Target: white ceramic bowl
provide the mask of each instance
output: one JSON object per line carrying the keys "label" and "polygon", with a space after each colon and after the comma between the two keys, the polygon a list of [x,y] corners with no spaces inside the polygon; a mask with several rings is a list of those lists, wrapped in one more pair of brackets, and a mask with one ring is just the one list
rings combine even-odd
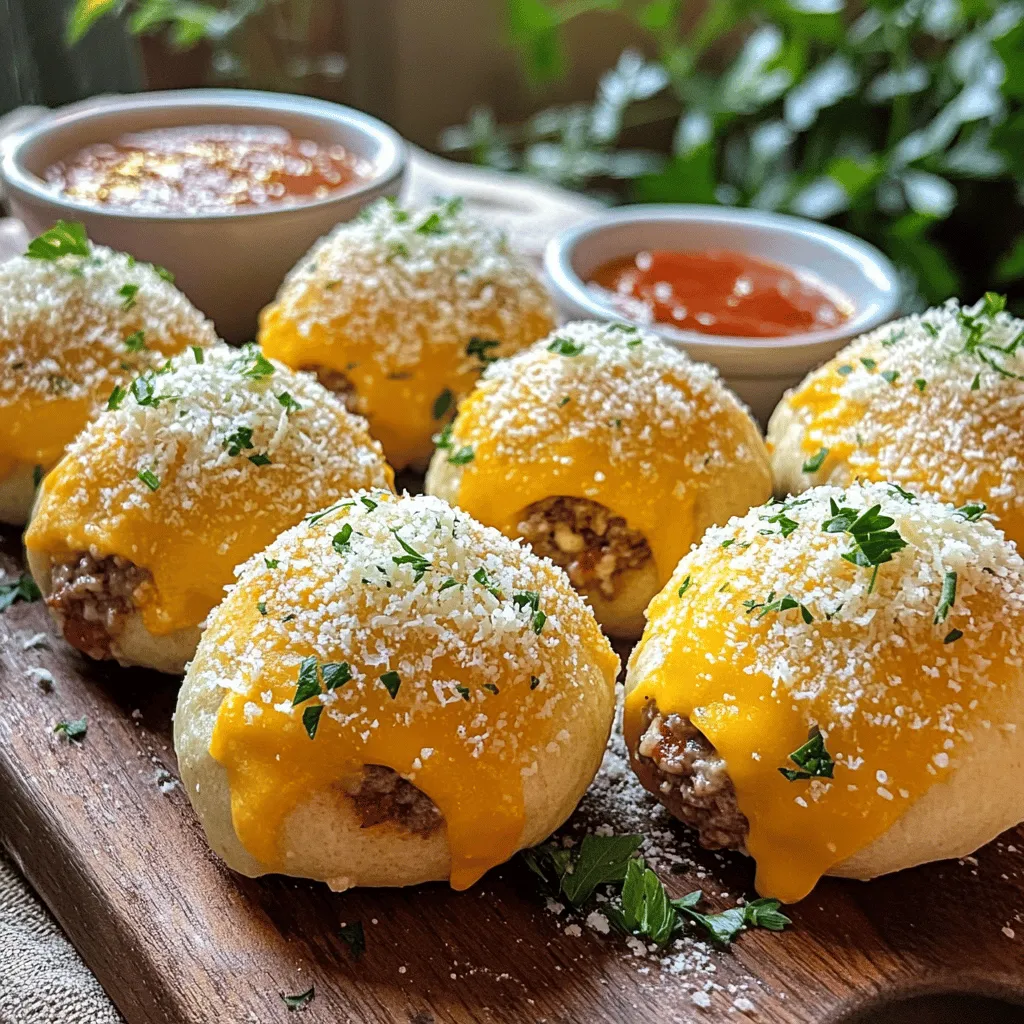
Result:
{"label": "white ceramic bowl", "polygon": [[561,314],[567,319],[626,319],[585,282],[602,263],[644,250],[663,249],[682,251],[735,250],[807,272],[843,293],[853,305],[852,315],[837,328],[772,339],[757,339],[708,335],[660,324],[648,325],[661,337],[684,348],[693,358],[716,365],[726,381],[764,424],[786,389],[798,383],[807,372],[831,357],[845,341],[892,319],[898,312],[900,288],[896,270],[883,254],[867,243],[843,231],[796,217],[747,209],[694,205],[638,205],[617,208],[561,233],[549,243],[545,255],[545,269]]}
{"label": "white ceramic bowl", "polygon": [[[381,195],[397,195],[405,167],[405,146],[398,134],[377,119],[352,109],[309,97],[243,90],[183,90],[94,99],[65,107],[5,140],[0,168],[14,215],[24,221],[31,235],[41,233],[59,219],[83,221],[91,239],[169,269],[194,304],[213,319],[221,335],[232,342],[254,337],[258,311],[273,298],[285,274],[319,237]],[[103,207],[66,198],[43,180],[44,169],[83,146],[140,130],[205,124],[275,125],[320,143],[339,144],[372,167],[370,178],[353,189],[310,202],[241,209],[224,213],[183,215]]]}

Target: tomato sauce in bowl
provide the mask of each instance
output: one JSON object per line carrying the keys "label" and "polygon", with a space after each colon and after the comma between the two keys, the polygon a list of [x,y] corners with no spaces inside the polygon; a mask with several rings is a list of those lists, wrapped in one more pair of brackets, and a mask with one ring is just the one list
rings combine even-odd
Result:
{"label": "tomato sauce in bowl", "polygon": [[106,207],[115,207],[142,213],[213,214],[277,205],[291,205],[322,199],[359,185],[371,177],[372,168],[339,145],[325,145],[296,137],[281,127],[251,125],[204,125],[150,130],[121,136],[115,142],[91,144],[45,169],[45,181],[66,197]]}
{"label": "tomato sauce in bowl", "polygon": [[601,264],[590,276],[589,287],[625,317],[644,324],[658,323],[710,335],[752,338],[774,338],[836,328],[849,318],[853,306],[845,296],[807,274],[766,260],[730,250],[696,251],[646,250]]}

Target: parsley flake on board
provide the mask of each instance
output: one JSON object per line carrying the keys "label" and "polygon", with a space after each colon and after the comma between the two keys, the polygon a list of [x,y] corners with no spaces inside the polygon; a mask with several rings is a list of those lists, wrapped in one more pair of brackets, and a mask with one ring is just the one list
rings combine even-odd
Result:
{"label": "parsley flake on board", "polygon": [[802,471],[805,473],[815,473],[820,469],[829,453],[830,449],[826,447],[821,447],[817,453],[806,460],[803,464]]}
{"label": "parsley flake on board", "polygon": [[444,388],[435,400],[432,409],[432,415],[433,419],[438,420],[442,419],[451,408],[454,398],[454,393],[448,388]]}
{"label": "parsley flake on board", "polygon": [[121,306],[122,311],[130,311],[136,304],[136,297],[139,290],[139,285],[131,283],[126,283],[117,291],[123,300]]}
{"label": "parsley flake on board", "polygon": [[398,672],[392,670],[380,675],[379,678],[385,687],[392,699],[396,699],[401,684],[401,680]]}
{"label": "parsley flake on board", "polygon": [[288,1010],[294,1012],[302,1009],[315,998],[315,987],[311,986],[307,991],[299,994],[289,995],[281,992],[281,997]]}
{"label": "parsley flake on board", "polygon": [[780,932],[792,921],[779,910],[781,903],[776,899],[760,898],[740,907],[731,908],[716,914],[703,914],[696,910],[703,896],[702,891],[698,890],[678,900],[673,900],[672,905],[682,915],[703,927],[711,939],[719,946],[728,946],[742,931],[755,927]]}
{"label": "parsley flake on board", "polygon": [[934,614],[933,624],[944,622],[955,602],[956,598],[958,575],[956,571],[947,571],[944,577],[939,603]]}
{"label": "parsley flake on board", "polygon": [[833,779],[834,761],[825,746],[824,738],[819,728],[815,725],[810,732],[808,740],[789,755],[789,759],[799,767],[795,770],[781,766],[778,770],[789,782],[819,777]]}
{"label": "parsley flake on board", "polygon": [[74,255],[88,257],[92,253],[83,223],[58,220],[54,226],[31,241],[24,255],[30,258],[51,261],[56,261],[67,255]]}
{"label": "parsley flake on board", "polygon": [[18,601],[29,603],[40,599],[42,595],[32,576],[27,573],[22,573],[18,579],[0,584],[0,613]]}
{"label": "parsley flake on board", "polygon": [[366,949],[364,928],[359,921],[342,925],[339,930],[341,938],[347,945],[353,960],[358,961]]}
{"label": "parsley flake on board", "polygon": [[59,721],[52,731],[70,741],[82,742],[87,734],[87,720],[84,716],[80,719],[72,721]]}
{"label": "parsley flake on board", "polygon": [[585,344],[574,341],[570,338],[560,336],[556,336],[547,346],[548,351],[567,357],[575,357],[582,353]]}

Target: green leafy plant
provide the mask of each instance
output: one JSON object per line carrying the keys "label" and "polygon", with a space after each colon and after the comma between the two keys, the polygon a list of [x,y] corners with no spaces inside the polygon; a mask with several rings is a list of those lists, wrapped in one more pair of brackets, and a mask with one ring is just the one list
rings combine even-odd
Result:
{"label": "green leafy plant", "polygon": [[248,17],[259,12],[263,6],[263,0],[234,0],[223,8],[211,4],[186,0],[76,0],[67,20],[66,37],[70,45],[78,42],[98,20],[106,16],[126,16],[129,30],[136,35],[167,31],[172,44],[185,50],[204,40],[218,40],[227,37]]}
{"label": "green leafy plant", "polygon": [[593,102],[544,109],[523,125],[500,126],[486,109],[472,111],[466,124],[447,130],[441,146],[493,166],[526,171],[571,187],[609,190],[617,197],[641,201],[719,203],[785,211],[837,224],[877,244],[899,264],[918,303],[939,301],[954,293],[970,298],[997,284],[1008,288],[1017,306],[1024,295],[1024,108],[1024,6],[995,0],[872,0],[856,3],[833,0],[709,0],[695,19],[675,0],[507,0],[509,34],[531,83],[540,87],[561,77],[567,65],[561,31],[572,19],[597,12],[627,20],[648,35],[653,60],[628,49],[601,79]]}

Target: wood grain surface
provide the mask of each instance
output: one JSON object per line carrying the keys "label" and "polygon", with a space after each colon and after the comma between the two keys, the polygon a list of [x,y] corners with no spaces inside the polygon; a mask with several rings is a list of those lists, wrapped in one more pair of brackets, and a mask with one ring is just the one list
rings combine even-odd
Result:
{"label": "wood grain surface", "polygon": [[[976,992],[1024,1003],[1024,830],[1008,833],[967,861],[934,865],[869,883],[827,881],[790,912],[795,925],[784,934],[746,932],[728,952],[706,951],[690,942],[666,963],[546,906],[533,878],[518,860],[491,873],[475,888],[459,895],[440,885],[331,894],[324,886],[278,877],[252,881],[232,874],[210,853],[176,776],[170,726],[177,681],[153,674],[89,664],[54,635],[43,605],[17,603],[0,616],[0,838],[131,1024],[235,1024],[289,1021],[371,1024],[713,1022],[748,1019],[781,1024],[840,1022],[871,1004],[918,992]],[[674,896],[701,887],[717,910],[750,893],[751,867],[743,858],[696,851],[687,832],[658,813],[652,826],[662,858],[652,857]],[[631,830],[656,811],[613,758],[567,828]],[[7,575],[20,571],[19,537],[11,531],[1,537],[0,565]],[[357,962],[338,929],[357,920],[366,928],[366,952]],[[72,743],[52,731],[58,720],[88,719],[85,742]],[[316,997],[294,1018],[280,997],[312,987]],[[46,669],[55,680],[49,693],[34,679],[33,668]],[[48,635],[45,646],[24,646],[40,631]]]}

